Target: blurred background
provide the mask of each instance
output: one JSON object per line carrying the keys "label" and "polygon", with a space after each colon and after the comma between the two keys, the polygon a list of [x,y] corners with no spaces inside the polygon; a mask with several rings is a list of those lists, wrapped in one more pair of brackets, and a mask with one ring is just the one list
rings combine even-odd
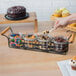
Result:
{"label": "blurred background", "polygon": [[25,6],[27,10],[27,12],[36,12],[37,13],[37,17],[39,21],[46,21],[50,20],[50,17],[52,13],[53,13],[55,9],[62,7],[64,7],[68,9],[68,11],[69,9],[71,13],[75,13],[76,11],[76,0],[0,0],[0,13],[6,13],[7,9],[12,6],[19,5]]}

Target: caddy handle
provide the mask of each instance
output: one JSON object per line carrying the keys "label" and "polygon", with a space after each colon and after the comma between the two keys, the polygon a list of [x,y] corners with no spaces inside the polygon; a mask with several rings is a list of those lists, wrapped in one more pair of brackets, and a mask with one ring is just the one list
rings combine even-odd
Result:
{"label": "caddy handle", "polygon": [[69,40],[69,43],[73,43],[75,38],[75,33],[73,32]]}
{"label": "caddy handle", "polygon": [[1,32],[1,36],[2,35],[7,32],[7,31],[11,29],[12,28],[8,27],[6,29]]}

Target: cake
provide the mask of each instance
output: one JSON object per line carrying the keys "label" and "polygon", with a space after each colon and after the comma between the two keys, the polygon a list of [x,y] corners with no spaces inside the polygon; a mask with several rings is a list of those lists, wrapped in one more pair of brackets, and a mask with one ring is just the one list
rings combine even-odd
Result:
{"label": "cake", "polygon": [[12,18],[16,18],[25,17],[26,13],[26,8],[23,6],[15,6],[8,8],[7,13],[8,17]]}
{"label": "cake", "polygon": [[58,17],[66,17],[70,15],[70,12],[65,8],[59,8],[61,9],[56,9],[53,15],[53,16]]}
{"label": "cake", "polygon": [[76,70],[76,56],[75,56],[71,59],[70,63],[72,70]]}
{"label": "cake", "polygon": [[68,9],[64,8],[60,8],[61,12],[63,12],[63,11]]}
{"label": "cake", "polygon": [[62,14],[61,10],[57,9],[54,13],[53,15],[56,17],[61,17],[62,15]]}
{"label": "cake", "polygon": [[70,15],[70,14],[68,10],[64,10],[62,13],[62,17],[66,17]]}

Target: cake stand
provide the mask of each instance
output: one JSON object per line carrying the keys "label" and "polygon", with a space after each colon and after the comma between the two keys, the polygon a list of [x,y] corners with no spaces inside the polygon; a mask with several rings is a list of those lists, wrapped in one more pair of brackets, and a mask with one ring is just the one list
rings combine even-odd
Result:
{"label": "cake stand", "polygon": [[12,20],[8,20],[5,18],[5,14],[0,14],[0,24],[5,24],[18,23],[27,23],[34,22],[34,31],[35,33],[38,32],[38,28],[37,17],[35,12],[30,12],[29,15],[30,16],[26,19],[14,21]]}

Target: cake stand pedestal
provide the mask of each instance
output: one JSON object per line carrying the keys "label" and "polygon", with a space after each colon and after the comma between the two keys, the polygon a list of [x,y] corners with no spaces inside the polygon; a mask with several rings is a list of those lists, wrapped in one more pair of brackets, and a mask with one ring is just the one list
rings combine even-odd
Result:
{"label": "cake stand pedestal", "polygon": [[12,21],[14,20],[8,20],[5,18],[5,14],[0,14],[0,24],[5,24],[18,23],[27,23],[34,22],[34,31],[35,33],[38,32],[38,28],[37,17],[35,12],[31,12],[30,11],[29,16],[27,19]]}

